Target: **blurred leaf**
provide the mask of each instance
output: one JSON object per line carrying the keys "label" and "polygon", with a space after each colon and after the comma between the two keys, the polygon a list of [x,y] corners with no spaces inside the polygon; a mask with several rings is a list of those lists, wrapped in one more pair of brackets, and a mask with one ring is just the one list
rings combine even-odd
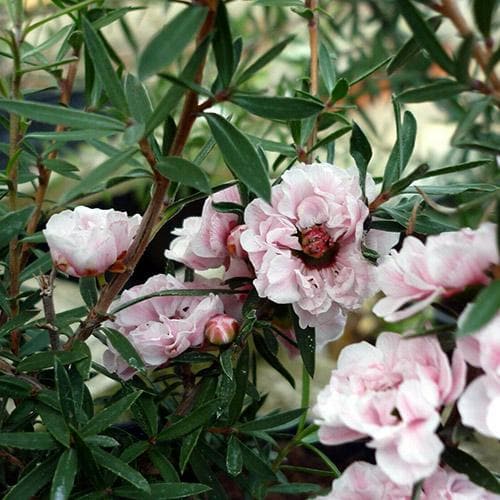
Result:
{"label": "blurred leaf", "polygon": [[472,57],[475,44],[475,38],[473,34],[470,34],[469,36],[463,39],[460,45],[456,55],[456,69],[455,73],[458,81],[466,84],[470,81],[469,70],[470,64]]}
{"label": "blurred leaf", "polygon": [[57,443],[48,432],[0,432],[0,446],[17,448],[29,450],[50,450],[57,447]]}
{"label": "blurred leaf", "polygon": [[399,121],[399,105],[394,101],[395,116],[397,127],[397,137],[396,142],[387,161],[384,171],[384,175],[382,187],[382,192],[384,192],[395,182],[399,179],[408,163],[414,148],[417,130],[417,123],[412,113],[408,111],[405,111],[402,125]]}
{"label": "blurred leaf", "polygon": [[261,96],[238,93],[232,95],[230,100],[247,111],[261,117],[276,120],[298,120],[316,115],[321,112],[324,106],[318,102],[298,97],[279,97]]}
{"label": "blurred leaf", "polygon": [[126,116],[128,113],[128,108],[127,103],[121,82],[112,66],[105,46],[98,34],[90,22],[84,17],[82,17],[83,34],[89,55],[93,63],[97,77],[99,78],[112,105]]}
{"label": "blurred leaf", "polygon": [[285,425],[291,425],[296,420],[300,418],[306,410],[304,409],[297,409],[280,413],[268,415],[263,417],[260,417],[252,421],[246,422],[242,424],[237,424],[235,427],[241,432],[248,432],[264,430],[268,430]]}
{"label": "blurred leaf", "polygon": [[171,180],[194,188],[204,193],[209,194],[211,193],[210,183],[207,175],[199,166],[184,158],[173,156],[164,156],[166,157],[161,157],[155,168],[165,177]]}
{"label": "blurred leaf", "polygon": [[405,189],[416,180],[422,178],[429,169],[429,167],[427,164],[423,164],[418,166],[415,170],[405,177],[400,179],[393,184],[390,188],[389,192],[391,197],[394,196]]}
{"label": "blurred leaf", "polygon": [[175,483],[154,483],[150,484],[151,494],[147,495],[144,494],[132,489],[123,487],[114,488],[113,492],[121,498],[125,498],[143,500],[166,500],[190,497],[194,497],[210,490],[210,487],[206,485],[197,483],[185,483],[177,482]]}
{"label": "blurred leaf", "polygon": [[336,79],[336,75],[335,70],[330,53],[324,43],[321,42],[319,50],[319,62],[320,74],[329,95],[331,95],[333,90],[335,86]]}
{"label": "blurred leaf", "polygon": [[86,194],[93,193],[100,189],[101,184],[112,174],[116,174],[116,170],[120,167],[130,158],[136,153],[137,149],[134,147],[127,149],[108,159],[92,169],[90,173],[79,183],[64,194],[61,201],[62,204],[66,204]]}
{"label": "blurred leaf", "polygon": [[33,210],[32,207],[25,207],[24,209],[6,213],[0,217],[0,247],[4,247],[8,246],[10,241],[22,232]]}
{"label": "blurred leaf", "polygon": [[301,8],[305,4],[300,0],[255,0],[253,5],[258,5],[268,7],[275,7],[273,6],[282,7],[294,7]]}
{"label": "blurred leaf", "polygon": [[168,73],[163,72],[158,75],[162,78],[188,90],[190,90],[197,94],[205,96],[210,98],[214,98],[214,94],[209,90],[198,84],[193,81],[185,79],[181,77],[177,77]]}
{"label": "blurred leaf", "polygon": [[274,494],[297,495],[312,494],[316,494],[321,492],[322,488],[319,484],[309,483],[290,483],[286,484],[280,484],[269,487],[267,491],[269,494],[276,493]]}
{"label": "blurred leaf", "polygon": [[219,407],[220,401],[216,399],[201,405],[191,411],[188,415],[173,423],[158,434],[157,441],[164,441],[176,439],[185,435],[193,431],[207,422],[214,414],[215,410]]}
{"label": "blurred leaf", "polygon": [[243,72],[237,79],[237,84],[240,85],[245,82],[249,79],[257,72],[264,67],[278,56],[295,37],[295,35],[291,35],[284,40],[280,42],[267,51],[248,67]]}
{"label": "blurred leaf", "polygon": [[58,454],[53,454],[30,470],[18,480],[16,484],[10,488],[6,495],[3,498],[3,500],[19,500],[30,499],[42,488],[50,481],[54,473],[58,459]]}
{"label": "blurred leaf", "polygon": [[478,294],[473,305],[467,314],[463,322],[460,326],[456,334],[457,337],[461,337],[471,335],[490,322],[500,309],[500,280],[494,280]]}
{"label": "blurred leaf", "polygon": [[13,376],[5,375],[0,377],[0,397],[5,398],[26,398],[30,396],[32,391],[32,386],[27,382],[18,379]]}
{"label": "blurred leaf", "polygon": [[48,169],[66,177],[78,180],[80,179],[80,176],[78,175],[79,169],[75,166],[68,162],[64,160],[58,159],[49,159],[44,161],[44,166]]}
{"label": "blurred leaf", "polygon": [[52,261],[50,253],[43,253],[27,266],[23,270],[19,277],[21,283],[29,279],[35,278],[42,274],[47,272],[51,269],[52,265]]}
{"label": "blurred leaf", "polygon": [[62,363],[55,356],[54,361],[54,366],[56,387],[59,401],[63,417],[67,424],[75,424],[76,420],[76,413],[75,398],[70,379]]}
{"label": "blurred leaf", "polygon": [[123,413],[129,409],[134,402],[142,393],[142,391],[138,391],[127,395],[115,403],[105,408],[88,422],[81,430],[82,436],[89,436],[97,434],[106,429],[111,425],[117,422]]}
{"label": "blurred leaf", "polygon": [[139,60],[139,78],[142,80],[166,67],[178,57],[187,45],[191,42],[206,16],[206,8],[198,6],[190,6],[180,12],[149,41]]}
{"label": "blurred leaf", "polygon": [[246,469],[250,471],[255,473],[260,479],[267,480],[275,480],[275,475],[268,462],[261,457],[253,450],[247,446],[239,440],[237,440],[239,447],[240,447],[244,465]]}
{"label": "blurred leaf", "polygon": [[241,473],[243,466],[243,458],[240,447],[238,441],[234,435],[231,435],[228,440],[226,456],[226,468],[228,472],[231,476],[237,476]]}
{"label": "blurred leaf", "polygon": [[299,323],[299,320],[296,314],[292,312],[294,330],[298,346],[304,366],[311,377],[314,377],[315,365],[316,344],[314,328],[310,327],[302,328]]}
{"label": "blurred leaf", "polygon": [[444,167],[429,171],[420,177],[422,178],[426,178],[444,175],[451,173],[467,170],[481,166],[491,164],[493,160],[489,158],[484,158],[486,159],[472,161]]}
{"label": "blurred leaf", "polygon": [[470,480],[476,484],[494,493],[500,494],[500,484],[493,474],[490,472],[474,458],[458,448],[446,448],[442,456],[443,461],[457,472],[467,475]]}
{"label": "blurred leaf", "polygon": [[144,84],[135,76],[131,74],[127,74],[125,78],[125,94],[132,117],[139,123],[147,123],[151,116],[152,112],[151,103]]}
{"label": "blurred leaf", "polygon": [[359,171],[359,181],[364,197],[365,193],[367,168],[372,155],[371,147],[365,135],[359,126],[354,121],[353,123],[352,133],[350,141],[350,154],[354,159]]}
{"label": "blurred leaf", "polygon": [[[407,63],[417,54],[421,51],[421,47],[414,37],[411,37],[399,50],[392,58],[386,69],[388,75],[391,75],[400,68]],[[436,32],[442,21],[442,16],[435,16],[427,20],[428,25]]]}
{"label": "blurred leaf", "polygon": [[380,69],[387,64],[391,57],[388,57],[373,66],[359,76],[355,78],[350,82],[350,86],[352,86],[364,80]]}
{"label": "blurred leaf", "polygon": [[234,59],[233,44],[230,25],[228,18],[227,10],[224,2],[218,2],[215,23],[215,34],[212,41],[214,54],[219,77],[224,88],[228,87],[234,72]]}
{"label": "blurred leaf", "polygon": [[[157,126],[165,122],[168,116],[178,104],[184,92],[184,88],[178,84],[174,84],[167,92],[154,109],[153,113],[146,125],[145,136],[149,135]],[[179,76],[179,80],[184,81],[191,81],[195,76],[201,62],[205,58],[209,45],[209,38],[206,38],[196,49]]]}
{"label": "blurred leaf", "polygon": [[453,75],[455,70],[455,64],[443,48],[435,35],[433,30],[423,17],[421,13],[413,4],[410,0],[399,0],[398,5],[400,11],[413,33],[415,38],[422,48],[427,51],[432,59],[448,73]]}
{"label": "blurred leaf", "polygon": [[[40,312],[37,310],[28,310],[20,313],[9,320],[0,328],[0,338],[8,334],[13,330],[23,327],[25,327],[27,322],[37,315]],[[20,370],[19,365],[18,365],[17,369]]]}
{"label": "blurred leaf", "polygon": [[253,338],[256,348],[258,352],[266,362],[286,379],[290,384],[295,389],[295,380],[278,358],[274,353],[272,353],[264,340],[260,335],[254,335]]}
{"label": "blurred leaf", "polygon": [[64,451],[60,457],[53,477],[50,495],[50,500],[64,500],[69,498],[77,472],[78,464],[76,450],[71,448]]}
{"label": "blurred leaf", "polygon": [[150,459],[152,463],[158,470],[161,476],[165,481],[170,482],[176,482],[176,483],[180,481],[178,474],[175,468],[167,458],[156,448],[150,449],[148,454]]}
{"label": "blurred leaf", "polygon": [[20,372],[30,372],[39,371],[53,366],[56,357],[60,363],[64,365],[76,362],[85,358],[85,354],[74,352],[56,352],[53,351],[49,352],[42,352],[33,354],[21,360],[16,369]]}
{"label": "blurred leaf", "polygon": [[421,87],[406,90],[398,94],[397,98],[400,102],[411,103],[415,103],[439,100],[453,97],[464,91],[470,90],[469,86],[450,79],[443,79]]}
{"label": "blurred leaf", "polygon": [[113,347],[120,355],[127,364],[133,368],[140,371],[144,370],[145,366],[141,357],[131,342],[123,334],[116,330],[111,328],[102,328],[102,330]]}
{"label": "blurred leaf", "polygon": [[212,133],[220,149],[223,157],[226,163],[234,175],[253,192],[258,196],[269,202],[271,195],[270,183],[267,170],[255,148],[245,135],[225,119],[222,116],[211,113],[204,114]]}
{"label": "blurred leaf", "polygon": [[4,98],[0,97],[0,108],[11,113],[15,113],[27,118],[40,122],[55,125],[64,125],[68,127],[79,129],[101,129],[119,132],[124,130],[124,124],[116,119],[102,115],[65,107],[29,101],[8,100]]}
{"label": "blurred leaf", "polygon": [[100,449],[93,447],[91,451],[98,465],[110,471],[131,484],[140,490],[149,494],[151,490],[148,482],[143,475],[115,456]]}
{"label": "blurred leaf", "polygon": [[[440,196],[445,195],[455,195],[470,192],[493,192],[498,190],[498,186],[492,184],[478,183],[470,183],[460,184],[453,184],[440,186],[432,185],[419,185],[418,187],[424,192],[429,195],[436,195]],[[411,186],[404,191],[407,193],[417,193],[416,189]]]}
{"label": "blurred leaf", "polygon": [[92,130],[76,130],[57,132],[33,132],[29,133],[24,136],[24,140],[34,139],[44,141],[66,142],[77,141],[85,141],[91,139],[95,139],[111,135],[117,134],[117,130],[103,129],[96,128]]}
{"label": "blurred leaf", "polygon": [[349,90],[349,82],[345,78],[341,78],[337,80],[337,81],[330,95],[330,101],[333,103],[344,98],[347,94]]}
{"label": "blurred leaf", "polygon": [[79,280],[79,284],[80,294],[85,303],[87,307],[92,308],[96,304],[98,297],[98,290],[96,281],[96,277],[81,277]]}
{"label": "blurred leaf", "polygon": [[474,20],[476,25],[481,33],[485,39],[489,38],[491,34],[491,29],[495,11],[498,6],[498,0],[473,0],[473,8]]}

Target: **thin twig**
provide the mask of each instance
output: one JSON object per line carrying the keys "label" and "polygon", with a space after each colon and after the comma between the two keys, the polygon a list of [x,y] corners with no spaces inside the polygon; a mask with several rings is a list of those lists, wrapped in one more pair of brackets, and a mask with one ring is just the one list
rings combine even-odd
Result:
{"label": "thin twig", "polygon": [[[310,9],[312,13],[312,17],[308,22],[309,42],[310,50],[310,92],[313,96],[317,96],[319,87],[318,83],[319,75],[318,66],[319,68],[318,59],[318,15],[316,11],[317,7],[317,0],[305,0],[305,4],[306,8]],[[317,122],[316,122],[307,143],[307,150],[311,151],[316,141],[317,135]],[[307,163],[312,162],[312,157],[310,153],[307,157]]]}
{"label": "thin twig", "polygon": [[47,330],[49,334],[51,349],[55,351],[59,350],[59,338],[58,329],[55,323],[56,317],[53,299],[54,282],[57,272],[57,268],[53,267],[49,275],[40,275],[39,280],[41,291],[41,295],[45,318],[46,322],[43,328]]}

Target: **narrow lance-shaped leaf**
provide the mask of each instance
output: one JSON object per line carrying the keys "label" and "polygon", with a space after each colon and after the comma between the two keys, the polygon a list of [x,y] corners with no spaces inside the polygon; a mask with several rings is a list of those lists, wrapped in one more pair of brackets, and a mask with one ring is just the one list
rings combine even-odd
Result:
{"label": "narrow lance-shaped leaf", "polygon": [[399,0],[397,4],[401,12],[407,23],[413,32],[415,38],[422,48],[426,49],[432,59],[447,72],[453,75],[455,70],[455,66],[452,60],[445,51],[441,45],[432,29],[423,17],[421,13],[410,0]]}
{"label": "narrow lance-shaped leaf", "polygon": [[314,378],[316,345],[315,332],[314,328],[309,327],[303,328],[299,325],[299,318],[292,312],[294,329],[300,353],[305,367],[310,376]]}
{"label": "narrow lance-shaped leaf", "polygon": [[406,90],[398,94],[397,98],[400,102],[415,103],[434,101],[453,97],[464,91],[470,90],[470,86],[448,79],[439,80],[430,84],[420,87]]}
{"label": "narrow lance-shaped leaf", "polygon": [[196,6],[192,6],[185,9],[178,14],[159,32],[149,41],[140,58],[139,63],[139,77],[143,79],[161,70],[175,60],[193,38],[204,20],[207,11],[204,7]]}
{"label": "narrow lance-shaped leaf", "polygon": [[220,115],[208,113],[204,115],[210,127],[212,134],[220,149],[223,157],[226,163],[234,175],[240,180],[253,192],[267,201],[270,201],[271,195],[271,189],[267,171],[265,166],[255,148],[247,137],[233,125]]}
{"label": "narrow lance-shaped leaf", "polygon": [[127,74],[125,78],[125,94],[132,117],[139,123],[146,123],[152,115],[152,106],[146,89],[141,81],[135,76],[131,74]]}
{"label": "narrow lance-shaped leaf", "polygon": [[241,473],[243,466],[243,457],[241,451],[238,441],[234,435],[231,435],[228,442],[226,454],[226,468],[228,472],[231,476],[237,476]]}
{"label": "narrow lance-shaped leaf", "polygon": [[491,30],[494,14],[498,6],[498,0],[473,0],[473,11],[475,23],[478,28],[485,39],[489,38],[491,34]]}
{"label": "narrow lance-shaped leaf", "polygon": [[144,369],[144,363],[141,357],[127,337],[126,337],[118,331],[111,328],[102,328],[107,338],[113,347],[121,356],[125,362],[131,366],[131,367],[140,371]]}
{"label": "narrow lance-shaped leaf", "polygon": [[28,101],[8,100],[4,98],[0,98],[0,108],[8,112],[15,113],[27,118],[44,123],[55,125],[59,125],[58,124],[77,129],[100,129],[118,131],[123,131],[125,127],[123,123],[113,118],[102,115],[59,106]]}
{"label": "narrow lance-shaped leaf", "polygon": [[194,188],[204,193],[210,194],[211,190],[208,177],[204,171],[197,165],[188,160],[179,157],[171,156],[162,157],[155,167],[163,176],[171,180]]}
{"label": "narrow lance-shaped leaf", "polygon": [[215,24],[216,31],[212,41],[217,68],[220,80],[224,88],[229,85],[234,71],[234,57],[232,37],[227,10],[224,2],[218,2]]}
{"label": "narrow lance-shaped leaf", "polygon": [[335,69],[329,52],[326,46],[321,42],[319,52],[319,56],[320,74],[329,95],[330,95],[335,85],[336,79]]}
{"label": "narrow lance-shaped leaf", "polygon": [[45,432],[2,432],[0,435],[0,446],[5,447],[10,447],[29,450],[49,450],[57,447],[57,444],[49,433]]}
{"label": "narrow lance-shaped leaf", "polygon": [[56,386],[61,410],[66,423],[71,424],[76,422],[76,411],[75,400],[70,380],[65,368],[56,356],[54,360],[54,366]]}
{"label": "narrow lance-shaped leaf", "polygon": [[76,476],[78,463],[76,449],[70,448],[63,452],[59,459],[52,482],[50,496],[50,500],[65,500],[69,498],[74,482]]}
{"label": "narrow lance-shaped leaf", "polygon": [[127,115],[128,111],[127,101],[126,101],[122,85],[111,63],[105,46],[97,32],[87,18],[83,17],[82,22],[84,39],[88,49],[88,53],[94,65],[97,76],[100,80],[112,105],[116,108],[121,111],[123,115]]}
{"label": "narrow lance-shaped leaf", "polygon": [[366,137],[360,127],[354,122],[353,125],[350,143],[350,154],[354,159],[359,171],[359,180],[363,195],[365,194],[366,180],[367,168],[372,155],[371,147]]}

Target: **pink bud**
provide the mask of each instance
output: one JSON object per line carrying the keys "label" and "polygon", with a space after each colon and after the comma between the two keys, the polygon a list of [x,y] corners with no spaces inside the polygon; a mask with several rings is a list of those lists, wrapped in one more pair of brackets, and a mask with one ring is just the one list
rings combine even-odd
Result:
{"label": "pink bud", "polygon": [[204,334],[206,339],[211,343],[215,345],[223,345],[232,342],[239,330],[239,323],[232,317],[225,314],[220,314],[212,317],[206,324]]}
{"label": "pink bud", "polygon": [[229,255],[233,257],[244,259],[248,257],[247,253],[242,247],[240,242],[240,238],[243,231],[247,229],[247,225],[239,225],[234,228],[228,236],[226,244]]}

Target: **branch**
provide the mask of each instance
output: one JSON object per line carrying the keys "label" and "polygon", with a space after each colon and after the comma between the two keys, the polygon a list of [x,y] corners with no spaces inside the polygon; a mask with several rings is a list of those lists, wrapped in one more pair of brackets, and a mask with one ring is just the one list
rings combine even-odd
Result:
{"label": "branch", "polygon": [[[316,11],[317,7],[317,0],[305,0],[305,6],[312,11],[312,16],[308,23],[310,54],[310,92],[313,96],[317,96],[318,92],[318,79],[319,75],[318,68],[318,15]],[[317,120],[308,140],[307,149],[311,151],[316,141],[317,135]],[[310,153],[307,157],[307,163],[311,163],[311,156]]]}

